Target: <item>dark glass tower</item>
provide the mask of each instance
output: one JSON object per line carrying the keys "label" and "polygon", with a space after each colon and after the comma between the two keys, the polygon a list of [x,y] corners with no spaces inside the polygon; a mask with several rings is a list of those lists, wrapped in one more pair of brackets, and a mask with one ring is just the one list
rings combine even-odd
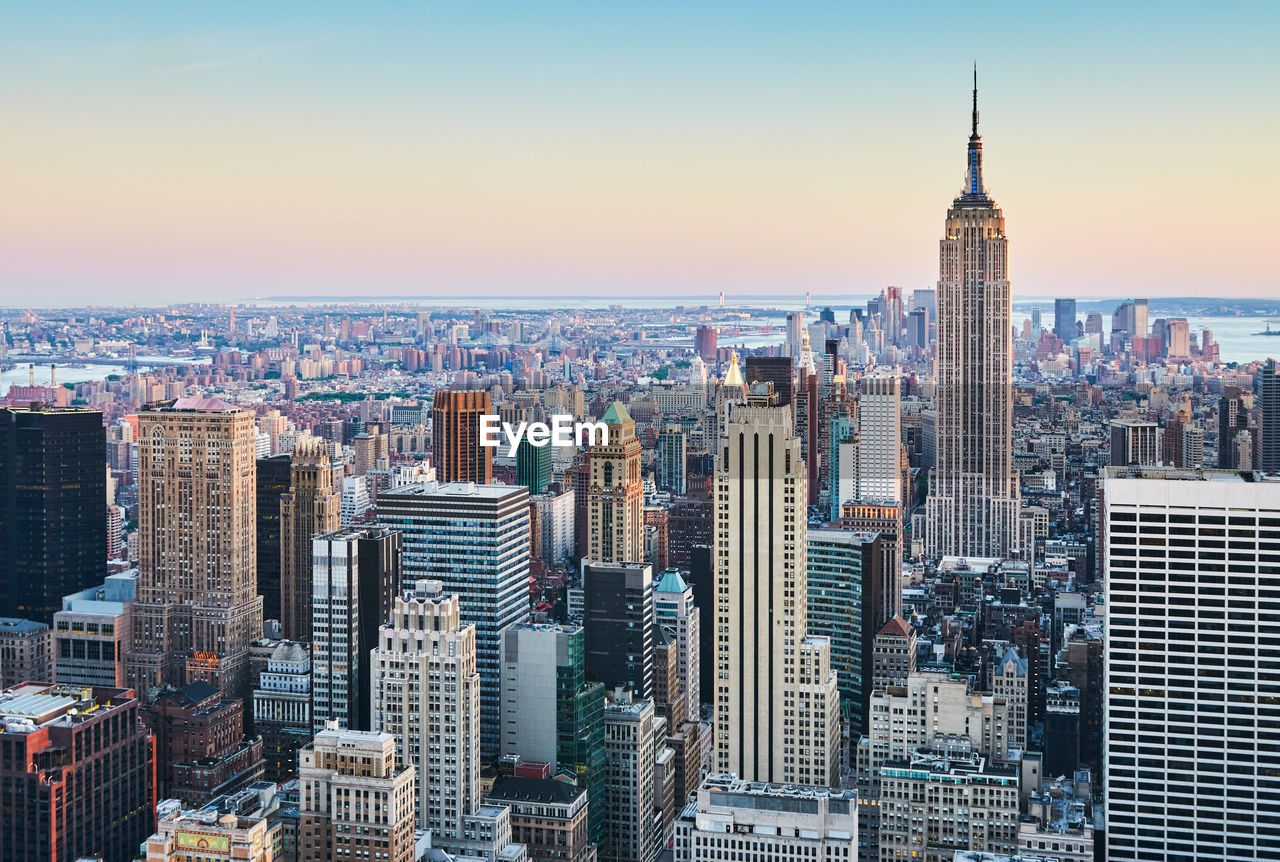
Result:
{"label": "dark glass tower", "polygon": [[281,620],[281,547],[280,500],[282,495],[290,490],[292,456],[287,453],[257,459],[256,496],[257,591],[263,598],[263,619]]}
{"label": "dark glass tower", "polygon": [[106,439],[101,412],[81,408],[0,408],[0,562],[3,566],[3,604],[0,614],[51,623],[63,596],[100,584],[106,572]]}

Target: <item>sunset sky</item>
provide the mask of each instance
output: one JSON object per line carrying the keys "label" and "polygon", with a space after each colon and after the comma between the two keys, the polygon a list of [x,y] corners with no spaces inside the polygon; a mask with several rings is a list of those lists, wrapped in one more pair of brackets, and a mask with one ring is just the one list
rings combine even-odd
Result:
{"label": "sunset sky", "polygon": [[963,183],[973,60],[978,61],[986,185],[1006,214],[1016,295],[1278,295],[1280,162],[1280,3],[1040,4],[664,3],[270,3],[97,3],[11,4],[0,16],[0,299],[99,303],[312,294],[697,296],[812,293],[824,296],[932,286],[945,210]]}

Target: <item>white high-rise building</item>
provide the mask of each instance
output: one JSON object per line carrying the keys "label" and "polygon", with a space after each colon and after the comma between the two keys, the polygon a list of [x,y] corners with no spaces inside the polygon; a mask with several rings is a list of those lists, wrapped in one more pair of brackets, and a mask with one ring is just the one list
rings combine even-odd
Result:
{"label": "white high-rise building", "polygon": [[804,784],[832,784],[838,779],[840,736],[836,675],[830,666],[830,641],[807,635],[807,473],[788,408],[749,405],[732,408],[720,442],[715,480],[716,522],[715,591],[716,649],[715,662],[715,769],[734,773],[747,780]]}
{"label": "white high-rise building", "polygon": [[343,477],[340,507],[340,516],[341,524],[345,526],[351,524],[373,508],[368,489],[368,478],[364,476]]}
{"label": "white high-rise building", "polygon": [[858,427],[857,498],[864,500],[901,502],[903,498],[901,484],[901,421],[900,378],[896,373],[865,377],[860,382],[857,416]]}
{"label": "white high-rise building", "polygon": [[396,740],[398,763],[413,766],[417,777],[418,829],[430,829],[438,847],[464,837],[464,819],[479,809],[480,733],[480,678],[476,668],[475,626],[461,622],[458,597],[444,594],[440,581],[420,580],[395,600],[391,620],[379,628],[379,642],[371,657],[374,730],[390,733]]}
{"label": "white high-rise building", "polygon": [[700,629],[699,610],[694,604],[692,587],[688,585],[677,570],[667,570],[662,575],[654,590],[654,611],[656,624],[668,632],[676,640],[678,655],[678,674],[686,700],[685,713],[689,720],[697,720],[700,708]]}
{"label": "white high-rise building", "polygon": [[549,565],[565,562],[573,552],[575,543],[575,495],[572,487],[568,487],[557,493],[550,491],[530,497],[530,502],[537,508],[538,524],[541,534],[541,544],[542,560]]}
{"label": "white high-rise building", "polygon": [[1274,825],[1280,818],[1280,756],[1275,729],[1280,719],[1280,506],[1280,481],[1253,472],[1111,467],[1102,481],[1102,553],[1108,624],[1104,658],[1104,715],[1107,860],[1280,860]]}
{"label": "white high-rise building", "polygon": [[1019,482],[1012,466],[1013,354],[1011,291],[1007,269],[1007,245],[1003,214],[986,192],[982,177],[982,146],[978,131],[976,72],[972,132],[969,142],[966,188],[949,209],[940,251],[938,294],[936,409],[936,462],[927,505],[926,548],[929,554],[1008,558],[1018,551]]}
{"label": "white high-rise building", "polygon": [[349,728],[357,713],[362,671],[358,642],[361,610],[359,600],[359,556],[358,541],[364,533],[355,528],[345,528],[312,538],[312,594],[311,598],[313,727],[316,732],[323,730],[330,719],[336,721],[339,729]]}

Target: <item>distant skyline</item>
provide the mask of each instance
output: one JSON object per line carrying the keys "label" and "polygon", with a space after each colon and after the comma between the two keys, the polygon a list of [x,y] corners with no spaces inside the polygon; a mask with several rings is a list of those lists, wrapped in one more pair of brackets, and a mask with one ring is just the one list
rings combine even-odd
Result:
{"label": "distant skyline", "polygon": [[653,296],[859,295],[893,284],[912,290],[935,285],[944,212],[964,181],[971,64],[977,59],[986,184],[1006,214],[1014,297],[1277,296],[1273,247],[1280,174],[1273,152],[1280,135],[1280,6],[1272,3],[1134,5],[1075,4],[1060,10],[1013,4],[919,4],[899,9],[808,4],[272,4],[59,3],[6,9],[0,40],[4,206],[0,206],[0,298],[5,304],[145,303],[293,295],[596,296],[611,302]]}

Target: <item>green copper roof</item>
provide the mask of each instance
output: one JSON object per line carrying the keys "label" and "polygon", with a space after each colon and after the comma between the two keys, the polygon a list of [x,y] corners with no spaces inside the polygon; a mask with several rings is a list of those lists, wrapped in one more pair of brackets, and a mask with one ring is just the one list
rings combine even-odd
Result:
{"label": "green copper roof", "polygon": [[632,418],[629,414],[625,407],[621,402],[615,401],[609,407],[601,420],[605,425],[620,425],[631,422]]}
{"label": "green copper roof", "polygon": [[671,569],[664,572],[655,588],[655,592],[674,593],[683,593],[687,588],[687,584],[677,570]]}

